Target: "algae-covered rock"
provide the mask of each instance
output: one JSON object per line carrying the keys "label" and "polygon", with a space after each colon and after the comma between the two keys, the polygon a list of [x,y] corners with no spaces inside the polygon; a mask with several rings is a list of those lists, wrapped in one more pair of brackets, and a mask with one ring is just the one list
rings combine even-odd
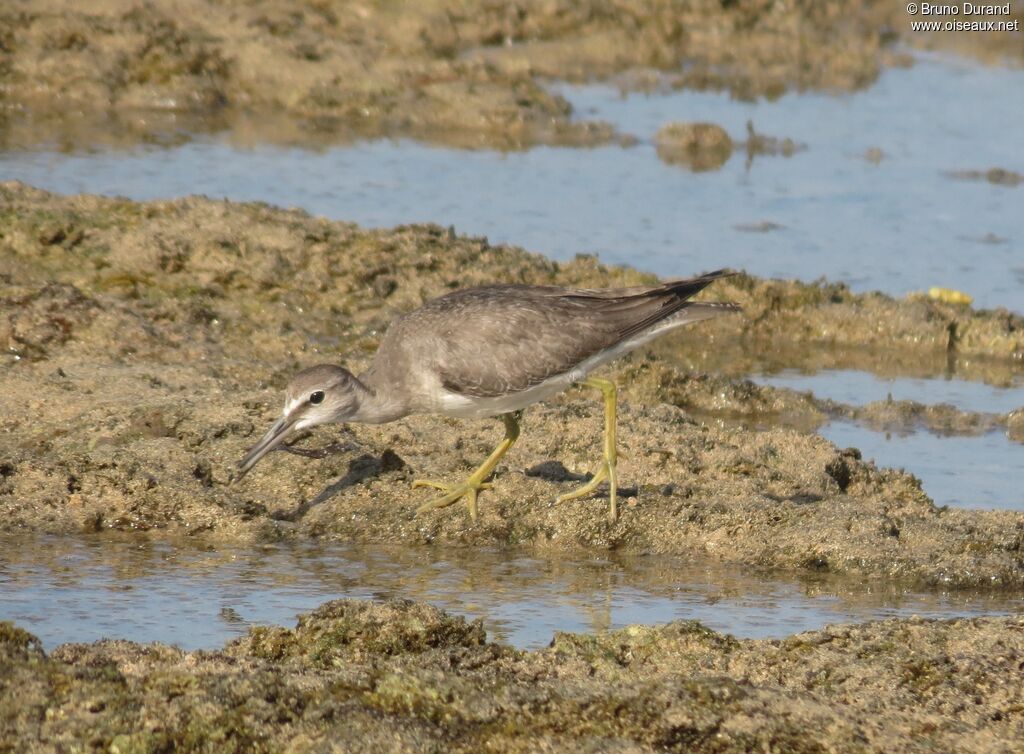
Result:
{"label": "algae-covered rock", "polygon": [[667,124],[658,131],[655,138],[658,156],[667,163],[681,165],[695,171],[715,170],[724,165],[732,153],[733,143],[727,132],[719,126],[709,123],[688,123],[676,122]]}
{"label": "algae-covered rock", "polygon": [[233,130],[240,139],[309,145],[348,142],[361,138],[400,135],[469,148],[517,149],[540,143],[584,146],[611,141],[618,136],[609,124],[575,120],[567,101],[544,87],[549,79],[585,81],[615,77],[620,86],[667,79],[671,87],[722,90],[741,98],[776,97],[789,90],[851,91],[870,85],[885,65],[909,66],[912,60],[900,46],[953,49],[997,62],[1020,58],[1020,8],[1011,8],[1005,30],[986,34],[912,31],[904,5],[859,0],[771,3],[706,0],[521,0],[513,5],[487,0],[426,0],[417,3],[305,2],[264,0],[236,3],[184,0],[173,5],[94,0],[86,5],[72,0],[13,0],[0,8],[0,141],[14,147],[53,142],[73,149],[98,144],[176,143],[198,132]]}
{"label": "algae-covered rock", "polygon": [[748,381],[748,370],[792,354],[825,367],[831,354],[858,354],[863,368],[882,370],[937,360],[942,371],[961,362],[968,376],[1011,380],[1020,372],[1020,317],[924,300],[851,293],[846,286],[762,280],[741,274],[718,282],[701,296],[742,303],[744,313],[697,325],[617,363],[610,372],[623,386],[619,424],[621,518],[610,523],[601,498],[553,502],[586,477],[600,453],[603,416],[598,400],[577,390],[526,412],[522,438],[500,465],[473,524],[460,506],[416,516],[425,493],[409,486],[414,477],[455,478],[477,465],[498,440],[495,422],[463,422],[423,415],[388,424],[321,428],[297,437],[297,449],[328,448],[312,457],[276,452],[240,483],[230,484],[237,462],[280,410],[280,388],[298,368],[325,361],[364,367],[391,319],[453,288],[500,281],[601,287],[651,281],[651,276],[581,258],[565,264],[430,225],[367,230],[294,211],[196,198],[146,203],[86,196],[64,198],[11,183],[0,186],[0,335],[9,355],[0,369],[0,527],[50,532],[140,530],[249,541],[320,537],[379,543],[593,547],[695,555],[748,564],[901,578],[950,587],[1020,588],[1024,581],[1019,555],[1024,529],[1021,513],[937,509],[912,475],[878,466],[807,432],[834,415],[883,426],[922,424],[941,431],[977,432],[1012,420],[909,405],[844,406]]}
{"label": "algae-covered rock", "polygon": [[[255,629],[225,650],[185,652],[168,647],[116,641],[61,646],[47,657],[28,633],[0,623],[0,742],[12,751],[53,750],[70,741],[88,741],[93,750],[154,752],[259,751],[471,752],[475,751],[698,752],[869,752],[955,750],[1010,751],[1024,734],[1019,666],[1024,659],[1024,628],[1019,617],[940,621],[913,619],[831,627],[778,640],[735,640],[688,621],[587,635],[558,634],[548,649],[520,653],[486,641],[478,627],[417,603],[341,601],[325,604],[293,629],[274,629],[281,652],[267,652],[268,629]],[[372,639],[377,634],[403,638],[397,643]]]}
{"label": "algae-covered rock", "polygon": [[486,640],[481,621],[467,623],[462,617],[452,617],[429,605],[403,600],[374,603],[355,600],[340,600],[324,604],[312,613],[301,616],[296,630],[291,632],[273,628],[255,628],[234,650],[273,660],[298,659],[316,667],[328,667],[366,656],[392,656],[410,653],[415,654],[438,648],[482,646]]}
{"label": "algae-covered rock", "polygon": [[[8,143],[23,144],[55,139],[71,144],[180,138],[190,114],[199,130],[231,129],[269,141],[338,142],[374,135],[400,134],[467,147],[519,148],[537,142],[588,145],[615,137],[609,125],[572,121],[569,104],[543,87],[545,78],[592,80],[639,68],[679,72],[678,84],[725,89],[744,97],[774,95],[792,87],[849,90],[870,84],[882,66],[882,34],[867,8],[843,2],[777,6],[768,14],[756,5],[685,0],[669,3],[641,0],[622,3],[528,0],[512,6],[481,0],[438,0],[398,5],[354,2],[302,3],[268,0],[226,5],[202,0],[177,3],[172,10],[160,4],[129,4],[108,0],[83,5],[66,0],[9,3],[0,10],[0,103],[4,111],[32,113],[1,130]],[[844,23],[835,23],[840,6]]]}

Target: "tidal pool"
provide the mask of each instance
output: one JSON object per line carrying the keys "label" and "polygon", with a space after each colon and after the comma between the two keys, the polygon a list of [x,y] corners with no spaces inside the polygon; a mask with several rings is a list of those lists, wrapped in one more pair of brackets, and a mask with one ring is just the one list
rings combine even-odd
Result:
{"label": "tidal pool", "polygon": [[924,430],[903,434],[879,432],[845,421],[834,421],[818,432],[841,448],[857,447],[865,459],[874,459],[878,465],[905,469],[921,479],[924,491],[939,505],[978,509],[1024,510],[1024,492],[1014,471],[1024,462],[1024,447],[1008,439],[1003,431],[994,431],[975,437],[939,436]]}
{"label": "tidal pool", "polygon": [[297,545],[198,547],[191,543],[112,535],[80,538],[0,538],[0,620],[11,620],[37,635],[48,649],[65,642],[87,642],[107,638],[166,642],[185,648],[213,648],[259,624],[293,625],[296,615],[331,599],[405,597],[429,602],[457,614],[483,619],[490,636],[524,649],[548,645],[555,631],[595,631],[639,623],[656,624],[678,619],[698,619],[713,629],[748,638],[780,637],[834,623],[913,615],[936,617],[1015,613],[1024,608],[1024,600],[991,593],[920,593],[895,583],[867,583],[824,575],[767,575],[748,569],[660,556],[550,556],[527,551]]}
{"label": "tidal pool", "polygon": [[954,378],[884,377],[857,370],[826,370],[809,373],[792,370],[784,370],[778,373],[757,375],[753,378],[759,383],[801,391],[811,391],[818,399],[829,399],[849,405],[863,405],[871,402],[887,400],[911,400],[926,404],[948,403],[966,411],[1001,414],[1024,408],[1024,385],[1005,388]]}
{"label": "tidal pool", "polygon": [[[925,491],[937,504],[970,508],[1024,510],[1024,493],[1009,470],[1024,464],[1024,446],[1009,439],[1005,431],[998,429],[975,436],[944,436],[924,429],[899,433],[879,431],[848,421],[834,421],[818,429],[819,433],[840,447],[855,447],[880,466],[903,467],[921,479]],[[857,370],[828,370],[807,374],[787,369],[781,373],[757,375],[754,379],[759,383],[813,393],[817,397],[856,406],[882,400],[912,400],[926,404],[948,403],[962,410],[1000,414],[1024,408],[1024,387],[1003,388],[952,378],[881,377]]]}

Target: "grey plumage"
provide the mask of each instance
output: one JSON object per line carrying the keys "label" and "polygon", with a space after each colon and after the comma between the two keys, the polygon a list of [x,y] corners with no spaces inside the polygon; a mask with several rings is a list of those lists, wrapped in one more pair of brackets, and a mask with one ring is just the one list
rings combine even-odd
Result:
{"label": "grey plumage", "polygon": [[[644,333],[679,314],[678,326],[739,309],[733,304],[710,304],[690,302],[691,297],[715,280],[731,273],[720,270],[692,279],[671,281],[653,286],[612,289],[580,289],[549,286],[495,285],[460,290],[435,299],[392,323],[379,348],[371,368],[360,378],[369,384],[401,375],[412,397],[417,395],[414,373],[425,368],[434,371],[445,389],[468,397],[491,398],[527,390],[556,375],[566,373],[589,358]],[[412,410],[431,408],[415,405]]]}
{"label": "grey plumage", "polygon": [[610,517],[617,517],[616,496],[615,385],[607,380],[587,376],[598,367],[670,330],[694,322],[738,310],[735,304],[692,302],[691,297],[729,272],[720,270],[692,279],[671,281],[651,286],[614,289],[582,289],[550,286],[496,285],[460,290],[427,302],[420,308],[395,320],[385,335],[369,368],[357,377],[338,365],[318,365],[298,373],[288,385],[282,416],[240,462],[237,480],[296,430],[331,422],[388,422],[414,413],[435,413],[458,417],[502,416],[507,435],[483,464],[460,485],[418,479],[413,486],[433,486],[447,494],[420,507],[420,511],[433,510],[466,496],[471,517],[477,517],[476,498],[500,459],[519,436],[518,416],[522,409],[580,382],[603,392],[606,418],[604,460],[587,485],[558,499],[569,500],[590,494],[603,480],[609,481]]}

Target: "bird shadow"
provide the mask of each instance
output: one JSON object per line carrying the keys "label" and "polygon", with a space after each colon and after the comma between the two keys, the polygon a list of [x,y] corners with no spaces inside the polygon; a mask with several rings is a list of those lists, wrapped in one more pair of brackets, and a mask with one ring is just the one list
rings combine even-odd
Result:
{"label": "bird shadow", "polygon": [[[570,471],[560,461],[546,461],[525,470],[525,476],[539,478],[555,483],[572,481],[585,483],[590,481],[594,475],[590,473],[582,474]],[[639,491],[637,486],[626,488],[616,487],[617,496],[621,498],[637,497]],[[599,491],[601,487],[594,491],[594,495],[606,494]]]}
{"label": "bird shadow", "polygon": [[[346,473],[335,481],[329,484],[313,498],[302,503],[290,511],[279,511],[272,516],[277,520],[294,522],[302,518],[313,508],[331,499],[344,490],[383,473],[403,468],[407,465],[394,451],[387,449],[380,456],[364,453],[351,461]],[[301,449],[291,448],[286,451],[306,457],[323,458],[334,453],[352,449],[351,445],[343,443],[336,443],[319,449]]]}
{"label": "bird shadow", "polygon": [[338,442],[319,448],[299,448],[292,445],[282,445],[275,449],[275,451],[285,452],[307,458],[322,459],[332,455],[356,449],[358,447],[349,442]]}
{"label": "bird shadow", "polygon": [[553,482],[578,481],[585,482],[592,478],[592,474],[581,474],[573,472],[568,469],[559,461],[545,461],[525,470],[525,475],[529,477],[539,478]]}

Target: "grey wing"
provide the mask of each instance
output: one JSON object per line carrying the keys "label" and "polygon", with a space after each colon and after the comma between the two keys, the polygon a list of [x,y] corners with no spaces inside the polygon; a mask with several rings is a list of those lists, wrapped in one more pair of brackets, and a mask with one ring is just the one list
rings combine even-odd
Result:
{"label": "grey wing", "polygon": [[567,372],[589,356],[613,344],[617,339],[615,333],[598,321],[588,317],[586,305],[557,298],[537,299],[526,298],[493,303],[487,307],[467,307],[453,320],[446,320],[442,336],[437,343],[436,367],[444,387],[459,394],[480,397],[493,397],[526,390],[553,376]]}
{"label": "grey wing", "polygon": [[[526,390],[555,375],[566,373],[589,357],[649,330],[667,319],[682,324],[733,310],[732,305],[688,304],[688,299],[713,281],[730,273],[719,270],[700,277],[638,288],[593,290],[538,286],[492,286],[459,291],[431,301],[393,324],[377,355],[410,371],[426,369],[438,377],[447,390],[474,397],[494,397]],[[694,317],[686,317],[682,310],[694,306]]]}

